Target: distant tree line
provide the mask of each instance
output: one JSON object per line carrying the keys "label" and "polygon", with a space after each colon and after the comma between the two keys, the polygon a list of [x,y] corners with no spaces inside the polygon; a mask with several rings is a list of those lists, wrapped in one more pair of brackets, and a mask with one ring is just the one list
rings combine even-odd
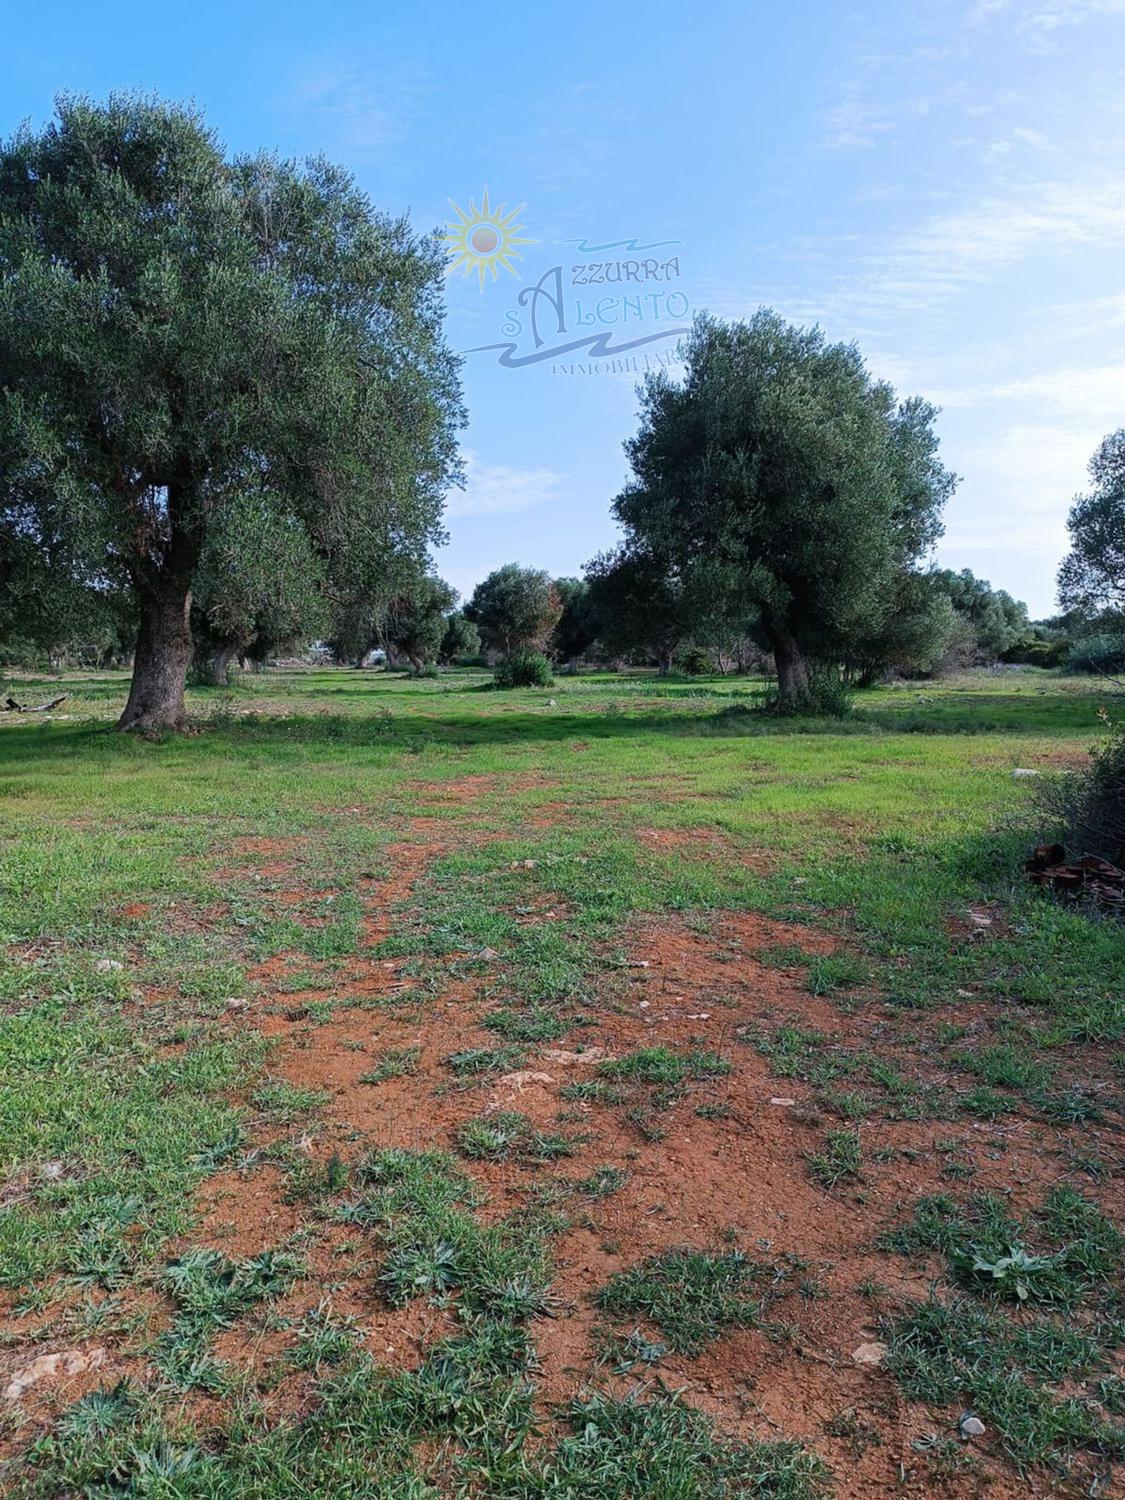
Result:
{"label": "distant tree line", "polygon": [[871,376],[858,350],[764,311],[741,323],[700,316],[685,344],[683,376],[651,375],[642,387],[638,428],[625,447],[632,476],[611,505],[623,537],[573,578],[511,563],[488,575],[465,603],[432,569],[446,490],[460,478],[455,435],[463,419],[457,361],[444,342],[441,246],[373,208],[347,175],[320,159],[297,165],[265,155],[229,158],[194,110],[131,94],[100,103],[62,97],[53,123],[0,145],[0,662],[133,666],[121,727],[162,728],[182,723],[186,677],[223,684],[234,662],[249,668],[320,642],[339,661],[362,665],[376,652],[415,675],[466,660],[500,665],[504,681],[536,682],[586,661],[679,671],[770,672],[779,710],[815,708],[846,686],[996,662],[1125,671],[1125,429],[1107,437],[1091,462],[1091,489],[1070,510],[1071,549],[1059,573],[1060,616],[1033,624],[1024,605],[970,573],[928,565],[956,479],[939,459],[934,407]]}

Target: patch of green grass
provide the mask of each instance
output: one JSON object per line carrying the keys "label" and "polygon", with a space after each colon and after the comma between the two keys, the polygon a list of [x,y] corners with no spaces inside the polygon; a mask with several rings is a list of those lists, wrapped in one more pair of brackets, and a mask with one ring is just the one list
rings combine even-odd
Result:
{"label": "patch of green grass", "polygon": [[384,1051],[373,1068],[360,1075],[360,1083],[377,1084],[392,1079],[416,1074],[421,1057],[421,1049],[416,1046],[401,1048],[391,1048]]}
{"label": "patch of green grass", "polygon": [[116,1007],[68,990],[40,999],[35,993],[44,973],[27,974],[28,1007],[0,1016],[0,1157],[9,1183],[8,1200],[0,1217],[0,1285],[24,1287],[61,1270],[102,1286],[115,1285],[156,1255],[167,1238],[190,1227],[192,1187],[236,1153],[241,1137],[240,1114],[229,1093],[254,1075],[265,1049],[257,1036],[222,1036],[206,1028],[195,1033],[190,1046],[167,1045],[162,1027],[128,1022]]}
{"label": "patch of green grass", "polygon": [[444,1059],[445,1065],[457,1076],[471,1076],[481,1074],[504,1073],[517,1069],[524,1059],[524,1049],[514,1046],[495,1049],[476,1048],[463,1050],[449,1055]]}
{"label": "patch of green grass", "polygon": [[309,1310],[295,1329],[295,1342],[288,1358],[295,1368],[307,1371],[317,1371],[325,1367],[342,1364],[356,1348],[362,1337],[354,1318],[335,1316],[329,1299],[323,1299],[317,1305]]}
{"label": "patch of green grass", "polygon": [[456,1137],[459,1150],[468,1158],[482,1160],[502,1160],[513,1158],[538,1163],[573,1155],[575,1144],[565,1136],[544,1134],[538,1131],[524,1115],[513,1111],[497,1111],[466,1122],[458,1129]]}
{"label": "patch of green grass", "polygon": [[596,1168],[590,1176],[575,1183],[575,1187],[587,1196],[598,1198],[611,1196],[623,1188],[629,1177],[628,1171],[622,1168],[607,1165]]}
{"label": "patch of green grass", "polygon": [[862,1151],[858,1134],[852,1130],[840,1129],[829,1132],[825,1137],[821,1149],[807,1157],[810,1172],[826,1189],[833,1189],[843,1178],[859,1178],[862,1166]]}
{"label": "patch of green grass", "polygon": [[909,1398],[953,1410],[972,1409],[995,1431],[1005,1452],[1021,1469],[1083,1449],[1112,1458],[1125,1457],[1125,1429],[1109,1421],[1107,1413],[1089,1400],[1059,1394],[1056,1385],[1076,1381],[1104,1367],[1109,1354],[1098,1341],[1059,1324],[1040,1319],[1023,1327],[995,1312],[961,1300],[948,1307],[933,1298],[890,1327],[887,1365]]}
{"label": "patch of green grass", "polygon": [[1027,1049],[1006,1044],[983,1047],[957,1055],[956,1061],[960,1067],[980,1078],[985,1085],[995,1088],[1000,1087],[1016,1090],[1040,1089],[1050,1077],[1052,1071]]}
{"label": "patch of green grass", "polygon": [[602,1061],[596,1069],[600,1077],[657,1086],[673,1087],[689,1082],[730,1074],[732,1064],[714,1052],[706,1051],[675,1052],[663,1046],[654,1046],[636,1050],[617,1059]]}
{"label": "patch of green grass", "polygon": [[541,1007],[530,1007],[526,1009],[502,1009],[489,1014],[483,1022],[484,1027],[516,1043],[529,1043],[555,1040],[565,1035],[570,1028],[570,1023],[560,1016]]}
{"label": "patch of green grass", "polygon": [[564,1085],[560,1091],[560,1097],[566,1101],[606,1104],[619,1104],[624,1097],[621,1090],[601,1079],[592,1079],[574,1082]]}
{"label": "patch of green grass", "polygon": [[472,1211],[476,1197],[471,1184],[442,1153],[385,1149],[369,1156],[357,1167],[358,1196],[345,1206],[344,1217],[351,1222],[377,1229],[387,1253],[377,1281],[390,1305],[401,1305],[421,1295],[440,1301],[456,1296],[459,1307],[468,1314],[520,1321],[546,1308],[549,1269],[543,1242],[525,1226],[482,1223]]}
{"label": "patch of green grass", "polygon": [[774,1268],[752,1260],[740,1251],[718,1254],[687,1248],[662,1253],[614,1276],[596,1295],[595,1306],[617,1317],[643,1316],[660,1328],[676,1351],[694,1356],[730,1328],[753,1325],[759,1319],[761,1303],[750,1291],[772,1276]]}
{"label": "patch of green grass", "polygon": [[328,1102],[330,1095],[327,1091],[299,1087],[282,1078],[268,1078],[256,1089],[252,1097],[252,1102],[259,1111],[278,1124],[291,1124],[317,1111]]}
{"label": "patch of green grass", "polygon": [[167,1264],[157,1278],[157,1285],[170,1296],[177,1310],[171,1327],[158,1340],[155,1351],[157,1364],[172,1383],[182,1389],[196,1387],[219,1393],[227,1382],[221,1366],[209,1354],[208,1347],[216,1332],[228,1327],[257,1303],[285,1291],[301,1268],[294,1257],[269,1250],[242,1261],[232,1261],[215,1250],[199,1249],[188,1252]]}
{"label": "patch of green grass", "polygon": [[1125,1255],[1125,1235],[1091,1201],[1067,1186],[1050,1191],[1040,1208],[1021,1220],[1014,1218],[1005,1202],[993,1194],[980,1194],[961,1204],[944,1194],[920,1200],[911,1223],[884,1236],[884,1245],[907,1254],[932,1249],[946,1255],[952,1277],[966,1288],[995,1297],[1075,1306],[1096,1288],[1105,1286],[1120,1268]]}
{"label": "patch of green grass", "polygon": [[[1120,1283],[1125,1236],[1092,1202],[1068,1187],[1059,1187],[1021,1221],[995,1195],[981,1194],[960,1205],[943,1194],[920,1201],[910,1223],[884,1237],[884,1246],[907,1254],[934,1250],[945,1256],[950,1280],[982,1300],[983,1306],[963,1296],[947,1306],[932,1297],[892,1326],[889,1364],[909,1396],[928,1402],[971,1406],[1000,1433],[1005,1450],[1023,1467],[1078,1449],[1125,1455],[1125,1428],[1114,1427],[1112,1391],[1100,1392],[1096,1402],[1060,1394],[1058,1387],[1070,1387],[1108,1368],[1125,1330],[1125,1302]],[[1020,1310],[1018,1321],[1006,1313],[1012,1304]]]}

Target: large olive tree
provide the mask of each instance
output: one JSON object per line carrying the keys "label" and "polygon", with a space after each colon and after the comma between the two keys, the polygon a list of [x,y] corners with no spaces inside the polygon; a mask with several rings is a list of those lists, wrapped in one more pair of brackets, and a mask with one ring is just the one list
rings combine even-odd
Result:
{"label": "large olive tree", "polygon": [[265,155],[230,160],[194,110],[147,98],[114,95],[105,104],[63,97],[53,123],[0,145],[0,547],[37,547],[59,580],[101,578],[129,586],[139,614],[134,676],[121,727],[181,724],[192,587],[209,537],[231,507],[254,497],[264,523],[301,533],[330,587],[356,589],[358,579],[393,596],[399,568],[415,576],[429,542],[438,537],[443,493],[457,466],[454,432],[461,418],[457,365],[443,340],[441,287],[444,259],[435,237],[416,237],[405,221],[378,214],[345,173],[319,160],[299,166]]}
{"label": "large olive tree", "polygon": [[808,658],[841,661],[852,638],[885,616],[905,568],[940,535],[940,512],[956,481],[938,461],[933,408],[920,399],[899,403],[891,387],[872,378],[854,345],[829,344],[819,330],[793,327],[767,309],[743,324],[699,318],[685,344],[683,379],[655,374],[644,384],[639,432],[626,446],[634,477],[613,505],[631,543],[668,557],[683,576],[702,567],[746,606],[756,610],[775,658],[781,703],[791,707],[808,694]]}
{"label": "large olive tree", "polygon": [[1087,494],[1075,497],[1068,519],[1071,549],[1060,568],[1058,580],[1059,599],[1065,608],[1081,609],[1089,615],[1102,608],[1125,610],[1125,428],[1106,436],[1088,465],[1093,486]]}

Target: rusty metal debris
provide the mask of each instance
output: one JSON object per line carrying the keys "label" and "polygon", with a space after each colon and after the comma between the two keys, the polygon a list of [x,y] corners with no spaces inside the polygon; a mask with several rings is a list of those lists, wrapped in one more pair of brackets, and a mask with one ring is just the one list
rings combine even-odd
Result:
{"label": "rusty metal debris", "polygon": [[1125,916],[1125,871],[1097,856],[1088,855],[1068,861],[1062,844],[1038,845],[1024,865],[1028,876],[1034,883],[1066,899],[1092,903]]}

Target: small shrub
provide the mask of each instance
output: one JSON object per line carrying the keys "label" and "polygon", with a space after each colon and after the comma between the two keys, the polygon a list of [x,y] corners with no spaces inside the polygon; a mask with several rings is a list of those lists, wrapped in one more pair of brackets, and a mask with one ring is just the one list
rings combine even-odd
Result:
{"label": "small shrub", "polygon": [[846,718],[852,713],[854,706],[854,693],[852,687],[843,680],[836,670],[825,668],[814,668],[809,673],[807,691],[795,701],[782,702],[776,689],[767,692],[762,705],[765,711],[774,715],[837,718]]}
{"label": "small shrub", "polygon": [[540,652],[522,651],[514,653],[497,664],[494,673],[494,685],[499,688],[538,687],[550,687],[553,683],[550,661]]}
{"label": "small shrub", "polygon": [[1068,854],[1099,856],[1120,867],[1125,865],[1125,724],[1108,725],[1107,737],[1093,750],[1090,766],[1084,770],[1047,781],[1040,799],[1043,810],[1052,821],[1062,825],[1063,838]]}
{"label": "small shrub", "polygon": [[688,676],[697,676],[709,674],[713,669],[712,661],[708,652],[700,646],[688,648],[680,654],[675,663],[679,671]]}

